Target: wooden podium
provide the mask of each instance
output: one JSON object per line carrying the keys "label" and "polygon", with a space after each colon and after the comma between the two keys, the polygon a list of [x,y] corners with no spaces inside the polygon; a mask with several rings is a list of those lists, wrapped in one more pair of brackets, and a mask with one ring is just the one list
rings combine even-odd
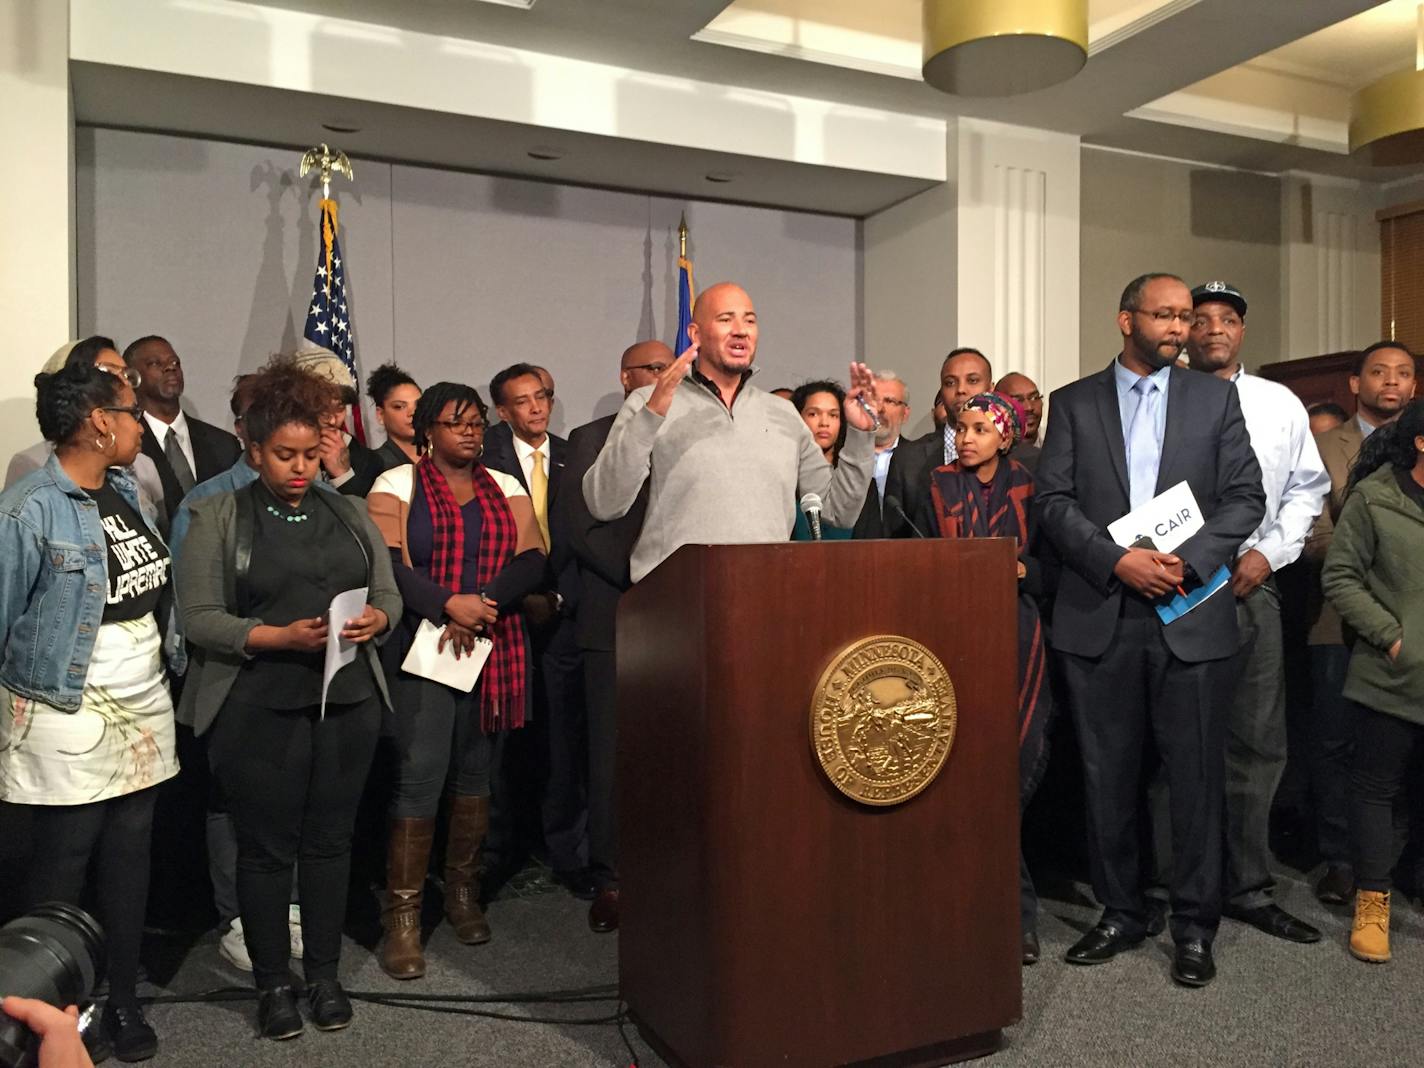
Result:
{"label": "wooden podium", "polygon": [[[668,1061],[688,1066],[831,1065],[933,1065],[987,1054],[1021,1015],[1015,553],[1011,540],[837,542],[683,547],[623,597],[618,616],[618,797],[620,828],[620,987],[632,1015],[647,1041]],[[820,768],[810,742],[810,708],[821,672],[843,647],[877,633],[910,637],[931,649],[948,669],[957,695],[958,723],[952,750],[937,777],[918,795],[895,807],[869,807],[840,794]]]}

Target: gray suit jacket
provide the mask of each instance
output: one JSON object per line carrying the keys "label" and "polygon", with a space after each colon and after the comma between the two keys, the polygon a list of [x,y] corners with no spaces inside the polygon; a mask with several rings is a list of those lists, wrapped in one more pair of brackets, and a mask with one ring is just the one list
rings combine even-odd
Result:
{"label": "gray suit jacket", "polygon": [[[1036,472],[1036,503],[1042,528],[1056,547],[1064,565],[1054,609],[1053,645],[1062,651],[1086,657],[1100,657],[1114,640],[1123,596],[1133,596],[1114,575],[1114,567],[1125,551],[1108,537],[1106,526],[1130,511],[1129,480],[1113,365],[1053,393],[1053,418]],[[1233,561],[1240,544],[1257,528],[1266,511],[1261,471],[1253,450],[1234,384],[1217,377],[1174,368],[1171,372],[1157,493],[1186,480],[1205,516],[1205,527],[1175,551],[1202,581]],[[1172,653],[1187,663],[1221,659],[1235,654],[1238,640],[1235,599],[1223,590],[1162,631]]]}
{"label": "gray suit jacket", "polygon": [[[236,616],[236,495],[230,492],[206,498],[191,505],[191,522],[176,566],[175,585],[185,635],[192,653],[177,715],[178,722],[191,726],[197,736],[203,734],[217,718],[245,658],[248,634],[263,620]],[[366,514],[363,501],[334,493],[322,493],[321,501],[335,510],[349,528],[364,534],[364,547],[370,564],[368,603],[385,613],[391,626],[400,620],[403,606],[393,577],[390,555],[379,532]],[[374,641],[364,645],[380,695],[388,708],[391,703]]]}

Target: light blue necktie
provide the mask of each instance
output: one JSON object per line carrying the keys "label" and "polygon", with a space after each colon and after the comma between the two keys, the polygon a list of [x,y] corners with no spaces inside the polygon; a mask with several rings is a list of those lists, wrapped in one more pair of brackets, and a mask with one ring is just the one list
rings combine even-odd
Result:
{"label": "light blue necktie", "polygon": [[1153,498],[1159,470],[1161,447],[1157,433],[1157,413],[1160,400],[1160,392],[1154,379],[1144,376],[1132,387],[1139,397],[1127,438],[1126,456],[1129,474],[1131,507],[1135,509]]}

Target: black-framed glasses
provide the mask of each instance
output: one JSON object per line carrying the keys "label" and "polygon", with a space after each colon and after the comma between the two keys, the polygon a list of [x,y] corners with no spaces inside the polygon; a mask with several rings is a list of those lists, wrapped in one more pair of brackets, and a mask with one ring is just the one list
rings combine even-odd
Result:
{"label": "black-framed glasses", "polygon": [[1035,403],[1043,399],[1041,392],[1034,392],[1026,394],[1007,394],[1013,399],[1023,404],[1028,404]]}
{"label": "black-framed glasses", "polygon": [[143,413],[143,408],[139,405],[132,406],[102,406],[100,410],[111,412],[120,412],[127,413],[137,421],[141,421]]}
{"label": "black-framed glasses", "polygon": [[438,420],[437,425],[441,426],[452,433],[463,436],[481,433],[486,429],[486,423],[482,420],[475,421],[455,420]]}
{"label": "black-framed glasses", "polygon": [[655,362],[651,363],[638,365],[630,365],[622,370],[646,371],[655,375],[660,375],[671,365],[667,363]]}
{"label": "black-framed glasses", "polygon": [[1190,328],[1196,320],[1196,310],[1187,311],[1179,311],[1175,312],[1169,309],[1160,309],[1153,311],[1142,309],[1133,309],[1134,314],[1147,315],[1159,323],[1165,324],[1175,320]]}

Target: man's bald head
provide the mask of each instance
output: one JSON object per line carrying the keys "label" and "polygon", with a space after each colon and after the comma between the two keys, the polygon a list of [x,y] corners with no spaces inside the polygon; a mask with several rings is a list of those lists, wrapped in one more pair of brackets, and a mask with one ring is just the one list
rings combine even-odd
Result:
{"label": "man's bald head", "polygon": [[640,387],[655,384],[658,376],[676,359],[670,347],[660,341],[651,340],[637,343],[626,349],[621,358],[619,375],[625,397]]}
{"label": "man's bald head", "polygon": [[729,281],[714,285],[703,291],[695,301],[689,333],[690,340],[699,346],[699,364],[709,377],[731,380],[738,378],[749,369],[755,356],[758,336],[756,313],[750,297],[743,288]]}

